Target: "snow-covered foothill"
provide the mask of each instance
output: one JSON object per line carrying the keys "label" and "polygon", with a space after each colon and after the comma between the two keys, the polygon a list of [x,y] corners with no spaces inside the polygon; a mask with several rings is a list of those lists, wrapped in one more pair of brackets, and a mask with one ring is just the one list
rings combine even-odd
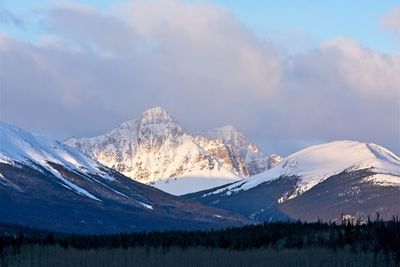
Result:
{"label": "snow-covered foothill", "polygon": [[62,186],[71,190],[80,195],[85,196],[97,201],[101,201],[97,197],[70,181],[54,168],[53,164],[57,164],[72,171],[86,175],[91,174],[109,180],[114,180],[108,173],[104,171],[104,166],[92,159],[85,156],[75,149],[56,140],[39,135],[35,135],[9,124],[0,122],[0,163],[18,166],[25,165],[42,172],[41,168],[43,168],[59,179]]}
{"label": "snow-covered foothill", "polygon": [[343,140],[312,146],[297,152],[287,157],[276,166],[262,173],[230,185],[207,194],[216,194],[221,193],[230,194],[255,187],[265,182],[274,180],[282,176],[294,176],[298,177],[297,187],[294,193],[286,197],[285,200],[293,198],[300,195],[326,179],[336,174],[346,171],[351,171],[367,169],[374,174],[363,180],[367,182],[372,182],[378,185],[385,186],[400,186],[400,158],[390,151],[378,145],[371,143],[365,143],[354,141]]}

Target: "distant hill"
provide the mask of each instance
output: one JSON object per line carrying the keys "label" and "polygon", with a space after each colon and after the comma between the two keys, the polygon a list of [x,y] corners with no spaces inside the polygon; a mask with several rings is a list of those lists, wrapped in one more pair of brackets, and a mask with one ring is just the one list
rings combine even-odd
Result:
{"label": "distant hill", "polygon": [[188,198],[199,201],[205,204],[233,211],[258,221],[272,221],[292,219],[297,220],[316,221],[317,219],[339,221],[344,217],[356,220],[359,218],[365,222],[369,215],[373,217],[378,213],[386,220],[400,215],[400,161],[399,157],[379,145],[354,141],[338,141],[310,147],[295,153],[287,157],[276,166],[264,172],[229,185],[192,194],[187,195]]}

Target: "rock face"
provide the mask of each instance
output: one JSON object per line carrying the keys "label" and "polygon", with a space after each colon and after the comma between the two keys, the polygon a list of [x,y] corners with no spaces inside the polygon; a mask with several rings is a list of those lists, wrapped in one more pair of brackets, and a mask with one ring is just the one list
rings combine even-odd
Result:
{"label": "rock face", "polygon": [[224,166],[233,172],[239,175],[245,176],[249,176],[248,168],[246,164],[239,154],[237,154],[235,150],[223,141],[220,139],[212,139],[198,134],[195,138],[195,142],[209,155],[214,158],[219,160]]}
{"label": "rock face", "polygon": [[177,183],[177,177],[197,177],[213,178],[213,180],[208,180],[209,186],[204,182],[199,188],[194,184],[189,188],[177,192],[167,191],[172,193],[181,194],[205,189],[240,180],[245,177],[267,169],[271,164],[270,158],[263,155],[259,148],[251,143],[244,135],[238,132],[231,126],[213,130],[209,133],[193,135],[184,129],[174,118],[169,115],[165,109],[157,107],[147,110],[136,120],[125,122],[115,129],[108,133],[97,137],[76,139],[72,138],[66,141],[67,144],[94,158],[105,165],[137,181],[154,185],[165,190],[163,183]]}
{"label": "rock face", "polygon": [[[233,215],[228,212],[206,206],[167,194],[155,188],[134,181],[92,159],[87,157],[75,149],[59,142],[42,136],[36,136],[16,127],[0,122],[0,222],[19,224],[42,229],[72,233],[112,233],[149,230],[186,229],[207,229],[246,224],[247,220],[239,216]],[[146,145],[158,146],[156,139]]]}
{"label": "rock face", "polygon": [[232,178],[232,181],[237,180],[238,177],[225,168],[219,161],[211,157],[200,148],[192,136],[187,133],[174,118],[172,118],[163,108],[154,108],[144,112],[139,119],[123,123],[119,127],[104,135],[92,138],[74,139],[67,140],[67,144],[74,146],[86,154],[93,157],[102,163],[122,173],[127,176],[144,183],[154,182],[160,179],[165,178],[183,176],[219,176]]}
{"label": "rock face", "polygon": [[208,132],[200,134],[196,137],[199,141],[198,143],[207,151],[230,166],[230,169],[241,175],[246,177],[255,175],[272,167],[283,159],[276,155],[266,157],[258,146],[254,144],[243,134],[230,125],[228,125],[223,127],[214,129]]}
{"label": "rock face", "polygon": [[337,141],[307,148],[291,155],[274,167],[244,180],[225,186],[192,194],[187,197],[201,202],[205,204],[230,210],[241,214],[258,221],[269,221],[295,219],[314,221],[319,218],[328,221],[340,220],[342,214],[349,218],[366,220],[368,216],[374,217],[377,212],[381,214],[381,218],[388,219],[400,215],[400,158],[386,149],[375,144],[370,144],[353,141]]}

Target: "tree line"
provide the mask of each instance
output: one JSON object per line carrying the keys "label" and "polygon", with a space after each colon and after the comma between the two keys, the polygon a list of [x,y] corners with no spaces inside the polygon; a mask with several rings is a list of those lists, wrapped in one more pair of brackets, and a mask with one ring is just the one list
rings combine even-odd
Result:
{"label": "tree line", "polygon": [[71,248],[79,250],[125,248],[139,247],[144,248],[166,248],[177,247],[183,249],[197,247],[242,250],[261,248],[286,249],[325,248],[333,251],[345,248],[355,252],[365,252],[391,254],[400,263],[400,222],[397,217],[390,221],[369,221],[364,224],[357,222],[344,220],[340,223],[325,223],[320,221],[312,223],[302,222],[286,222],[266,223],[241,227],[207,231],[181,231],[124,233],[109,235],[74,235],[35,231],[31,229],[20,228],[17,234],[8,234],[4,231],[0,236],[0,255],[7,251],[7,253],[17,253],[24,245],[40,245],[44,246],[57,245],[66,249]]}

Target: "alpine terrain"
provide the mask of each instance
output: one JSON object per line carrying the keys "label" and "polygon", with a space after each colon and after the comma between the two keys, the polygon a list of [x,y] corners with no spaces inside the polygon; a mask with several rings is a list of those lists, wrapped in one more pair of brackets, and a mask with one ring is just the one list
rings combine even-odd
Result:
{"label": "alpine terrain", "polygon": [[191,134],[180,125],[164,108],[157,107],[145,111],[138,119],[125,122],[110,132],[97,137],[76,139],[72,138],[65,142],[107,166],[137,181],[152,185],[171,194],[179,195],[215,187],[241,180],[242,178],[256,174],[267,169],[280,160],[279,156],[268,157],[263,154],[258,147],[250,142],[246,137],[231,126],[224,127],[200,134]]}
{"label": "alpine terrain", "polygon": [[356,219],[367,220],[369,215],[373,220],[377,216],[384,219],[390,219],[394,216],[400,216],[400,158],[386,149],[375,144],[352,141],[336,141],[329,143],[312,146],[291,155],[274,167],[259,174],[226,186],[187,195],[188,198],[200,201],[205,204],[230,210],[241,214],[257,221],[271,221],[293,219],[312,221],[319,219],[326,220]]}
{"label": "alpine terrain", "polygon": [[[241,217],[212,207],[207,207],[195,202],[170,195],[150,186],[145,185],[128,178],[92,159],[84,155],[77,150],[58,141],[41,136],[37,136],[11,125],[0,122],[0,222],[17,224],[55,231],[79,233],[108,233],[150,230],[183,229],[205,229],[246,224],[248,221]],[[168,128],[168,134],[178,134],[179,129]]]}

